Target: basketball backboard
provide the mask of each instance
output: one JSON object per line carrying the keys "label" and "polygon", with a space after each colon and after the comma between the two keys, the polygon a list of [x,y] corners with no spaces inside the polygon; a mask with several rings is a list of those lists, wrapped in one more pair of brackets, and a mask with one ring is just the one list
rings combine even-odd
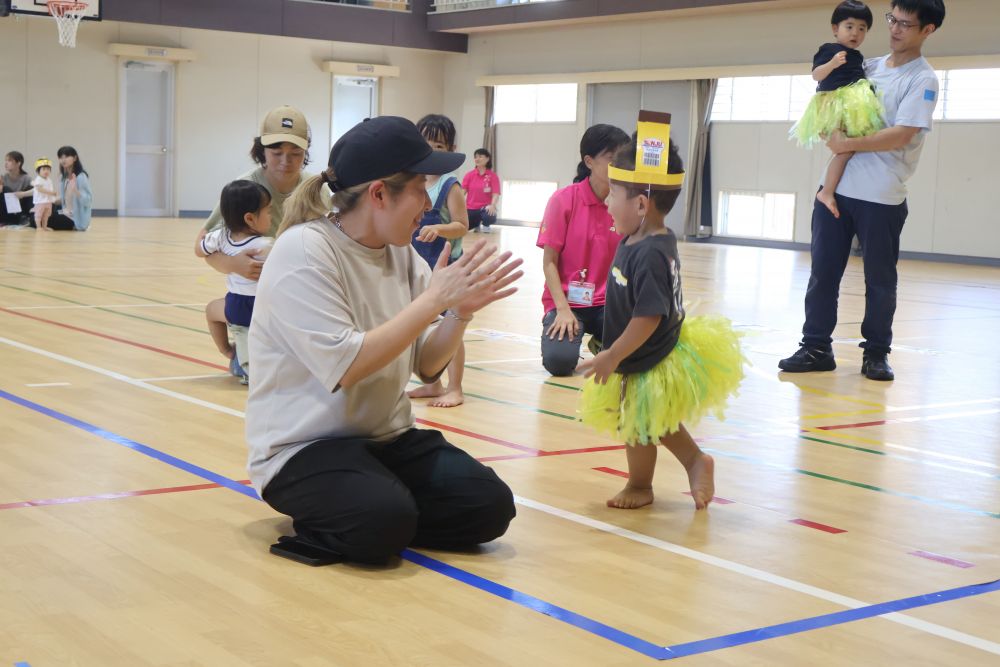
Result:
{"label": "basketball backboard", "polygon": [[[49,10],[45,0],[11,0],[11,12],[15,14],[19,14],[45,16],[49,16]],[[88,20],[97,21],[101,20],[101,0],[82,0],[88,3],[88,6],[84,13],[83,20]]]}

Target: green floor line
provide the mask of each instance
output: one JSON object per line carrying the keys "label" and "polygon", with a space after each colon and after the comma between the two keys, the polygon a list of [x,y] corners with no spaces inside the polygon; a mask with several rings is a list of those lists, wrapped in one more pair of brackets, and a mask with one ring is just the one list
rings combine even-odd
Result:
{"label": "green floor line", "polygon": [[[514,373],[488,368],[477,366],[473,363],[466,363],[465,368],[500,376],[527,379],[533,379],[531,376],[522,374]],[[543,384],[571,390],[578,392],[583,390],[580,388],[553,382],[549,380],[544,380]]]}
{"label": "green floor line", "polygon": [[[3,269],[11,273],[34,278],[38,278],[72,285],[77,287],[81,287],[104,292],[112,293],[164,305],[170,305],[170,302],[102,287],[94,286],[69,280],[54,278],[47,276],[42,276],[7,268]],[[203,309],[187,306],[174,306],[180,309],[188,310],[196,312],[203,312]]]}
{"label": "green floor line", "polygon": [[560,418],[573,421],[578,421],[578,417],[542,409],[532,406],[475,394],[463,392],[468,396],[491,402],[510,406]]}
{"label": "green floor line", "polygon": [[578,392],[582,391],[582,388],[569,385],[566,385],[547,380],[543,382],[543,384],[571,390]]}
{"label": "green floor line", "polygon": [[726,457],[754,464],[786,471],[790,471],[802,475],[899,497],[917,501],[928,505],[945,508],[994,519],[1000,519],[1000,513],[973,508],[954,502],[925,497],[914,494],[907,493],[818,473],[739,454],[703,447],[704,451]]}
{"label": "green floor line", "polygon": [[[873,454],[896,460],[904,461],[932,467],[936,467],[957,472],[961,472],[964,470],[954,466],[938,463],[934,461],[929,461],[898,454],[833,441],[825,440],[809,436],[799,435],[800,439],[852,450]],[[1000,480],[1000,475],[984,474],[982,476]],[[966,472],[972,472],[970,469]]]}
{"label": "green floor line", "polygon": [[494,369],[489,369],[466,363],[463,367],[482,372],[507,377],[524,378],[528,377],[523,375]]}
{"label": "green floor line", "polygon": [[210,333],[206,330],[198,329],[186,326],[145,317],[129,313],[121,312],[116,310],[75,301],[68,298],[37,291],[4,284],[0,284],[1,287],[21,292],[42,296],[75,305],[92,307],[94,310],[98,310],[122,316],[194,332],[205,335]]}
{"label": "green floor line", "polygon": [[914,460],[907,457],[900,457],[896,455],[891,455],[887,452],[833,441],[824,440],[810,436],[800,435],[800,439],[858,451],[883,456],[888,456],[892,458],[901,458],[905,460]]}
{"label": "green floor line", "polygon": [[[472,393],[463,390],[464,395],[493,403],[506,405],[538,413],[573,421],[578,421],[577,417],[547,410],[528,405],[504,400]],[[410,380],[408,384],[420,385],[423,384],[416,380]]]}

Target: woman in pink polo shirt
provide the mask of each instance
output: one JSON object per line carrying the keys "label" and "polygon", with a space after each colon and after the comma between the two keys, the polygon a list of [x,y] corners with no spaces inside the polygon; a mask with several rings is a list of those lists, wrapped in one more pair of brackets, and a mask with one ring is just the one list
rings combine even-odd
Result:
{"label": "woman in pink polo shirt", "polygon": [[579,360],[580,347],[584,333],[592,335],[592,349],[599,349],[603,327],[606,281],[621,236],[613,230],[613,221],[604,202],[609,192],[608,165],[618,148],[629,143],[629,136],[619,128],[605,124],[598,124],[588,129],[582,137],[580,147],[581,160],[573,184],[555,192],[548,202],[536,245],[544,249],[543,268],[546,286],[542,296],[544,311],[541,347],[543,365],[553,376],[567,376],[572,374]]}
{"label": "woman in pink polo shirt", "polygon": [[492,171],[492,155],[486,148],[478,148],[474,154],[475,168],[466,173],[462,180],[462,188],[467,192],[467,207],[470,229],[489,233],[491,225],[496,221],[497,205],[501,191],[500,180],[496,173]]}

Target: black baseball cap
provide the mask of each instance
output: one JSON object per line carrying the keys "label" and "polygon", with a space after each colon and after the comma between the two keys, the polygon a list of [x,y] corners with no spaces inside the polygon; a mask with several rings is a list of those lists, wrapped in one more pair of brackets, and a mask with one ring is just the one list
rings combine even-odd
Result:
{"label": "black baseball cap", "polygon": [[455,170],[465,162],[464,153],[436,151],[431,148],[414,123],[405,118],[393,116],[382,116],[368,119],[354,126],[337,141],[331,150],[329,164],[336,177],[329,184],[334,191],[362,184],[400,172],[431,175],[442,175]]}

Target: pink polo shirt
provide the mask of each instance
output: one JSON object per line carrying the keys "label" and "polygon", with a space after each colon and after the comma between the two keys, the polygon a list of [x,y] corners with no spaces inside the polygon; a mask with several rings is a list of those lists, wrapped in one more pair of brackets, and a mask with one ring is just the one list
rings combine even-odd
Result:
{"label": "pink polo shirt", "polygon": [[[622,237],[612,229],[613,220],[603,201],[599,200],[590,187],[589,180],[585,179],[557,191],[550,198],[543,218],[536,245],[542,248],[551,247],[561,253],[557,264],[564,295],[568,290],[568,286],[571,281],[581,280],[580,270],[586,269],[586,282],[595,283],[593,306],[605,305],[607,279],[617,247]],[[545,313],[556,307],[547,286],[543,290],[542,299]]]}
{"label": "pink polo shirt", "polygon": [[472,169],[462,178],[462,188],[467,192],[467,208],[471,210],[478,209],[491,204],[493,196],[500,194],[501,185],[498,176],[492,171],[488,169],[480,176],[477,169]]}

